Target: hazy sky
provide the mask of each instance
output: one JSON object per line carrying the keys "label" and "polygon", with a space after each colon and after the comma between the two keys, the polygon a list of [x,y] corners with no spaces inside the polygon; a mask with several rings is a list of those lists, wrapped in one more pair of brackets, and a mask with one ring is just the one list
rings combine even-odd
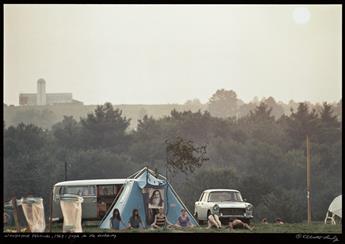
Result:
{"label": "hazy sky", "polygon": [[36,83],[39,78],[43,78],[47,81],[46,92],[73,92],[73,98],[82,101],[86,104],[100,104],[108,101],[115,104],[143,104],[184,103],[187,99],[199,98],[202,103],[206,102],[217,89],[234,90],[240,98],[247,102],[252,100],[254,96],[263,97],[273,96],[276,100],[287,102],[291,99],[298,101],[337,101],[342,97],[341,89],[342,69],[341,22],[342,14],[341,5],[162,5],[4,5],[4,103],[18,105],[20,93],[36,93]]}

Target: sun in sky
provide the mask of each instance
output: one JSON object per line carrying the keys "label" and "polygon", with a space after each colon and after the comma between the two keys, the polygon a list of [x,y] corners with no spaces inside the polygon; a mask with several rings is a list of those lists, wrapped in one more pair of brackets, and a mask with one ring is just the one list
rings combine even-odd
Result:
{"label": "sun in sky", "polygon": [[305,24],[309,22],[311,15],[309,9],[305,7],[296,7],[293,12],[293,20],[298,24]]}

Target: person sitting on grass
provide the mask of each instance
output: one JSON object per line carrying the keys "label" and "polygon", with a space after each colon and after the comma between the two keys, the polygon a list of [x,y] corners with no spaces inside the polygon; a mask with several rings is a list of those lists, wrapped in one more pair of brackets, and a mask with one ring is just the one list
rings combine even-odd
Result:
{"label": "person sitting on grass", "polygon": [[277,224],[284,224],[284,222],[281,218],[277,218],[275,222]]}
{"label": "person sitting on grass", "polygon": [[132,215],[129,220],[128,223],[128,229],[133,229],[131,228],[139,229],[140,227],[145,228],[144,224],[143,223],[139,214],[139,213],[138,209],[133,209]]}
{"label": "person sitting on grass", "polygon": [[155,215],[155,217],[154,222],[150,225],[154,228],[162,228],[166,226],[166,224],[168,228],[169,227],[172,225],[168,220],[167,217],[164,213],[164,209],[163,208],[159,208],[159,210],[158,214]]}
{"label": "person sitting on grass", "polygon": [[239,219],[235,218],[237,219],[235,219],[231,221],[231,218],[229,224],[229,228],[230,230],[237,229],[247,229],[251,231],[252,230],[254,229],[251,227],[246,223],[245,223]]}
{"label": "person sitting on grass", "polygon": [[120,228],[120,223],[122,223],[125,227],[125,225],[121,218],[119,210],[116,208],[115,210],[114,208],[113,214],[110,220],[110,225],[112,226],[110,226],[112,230],[119,230]]}
{"label": "person sitting on grass", "polygon": [[208,225],[207,229],[208,229],[212,227],[214,227],[218,229],[221,229],[221,223],[217,214],[213,213],[215,214],[210,214],[208,217]]}
{"label": "person sitting on grass", "polygon": [[263,218],[261,221],[262,224],[268,224],[267,218]]}
{"label": "person sitting on grass", "polygon": [[194,227],[189,218],[186,210],[185,209],[181,209],[181,213],[175,225],[175,227],[180,228]]}

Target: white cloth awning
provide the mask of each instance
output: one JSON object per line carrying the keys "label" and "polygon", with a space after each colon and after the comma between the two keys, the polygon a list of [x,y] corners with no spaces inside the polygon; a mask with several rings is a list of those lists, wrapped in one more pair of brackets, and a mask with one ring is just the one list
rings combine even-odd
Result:
{"label": "white cloth awning", "polygon": [[337,196],[334,200],[333,200],[328,209],[328,211],[332,212],[333,213],[341,218],[342,218],[342,195]]}

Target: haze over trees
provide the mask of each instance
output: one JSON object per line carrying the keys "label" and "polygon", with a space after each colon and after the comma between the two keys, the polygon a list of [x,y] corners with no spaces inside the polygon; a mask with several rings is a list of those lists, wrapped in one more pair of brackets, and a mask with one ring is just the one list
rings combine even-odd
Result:
{"label": "haze over trees", "polygon": [[[246,103],[239,98],[234,90],[219,89],[213,94],[206,103],[201,103],[199,99],[195,98],[187,101],[183,104],[168,104],[146,105],[141,104],[135,105],[117,105],[113,104],[113,107],[122,111],[123,115],[130,120],[128,130],[136,130],[138,125],[138,120],[142,120],[145,115],[158,119],[168,116],[173,109],[180,112],[187,111],[197,112],[198,110],[203,111],[208,111],[214,117],[224,118],[229,117],[241,118],[247,116],[261,102],[265,103],[272,109],[271,114],[278,120],[283,114],[290,115],[292,109],[296,111],[299,103],[291,100],[287,104],[280,101],[276,101],[273,97],[263,98],[254,97],[252,100]],[[9,106],[4,103],[4,120],[8,126],[12,125],[16,126],[20,123],[33,124],[45,129],[51,129],[54,124],[61,121],[66,116],[71,116],[79,122],[80,119],[85,117],[96,109],[97,105],[61,104],[42,106]],[[335,115],[340,121],[342,116],[342,99],[336,103],[330,104]],[[306,102],[310,110],[314,109],[319,113],[323,104]]]}
{"label": "haze over trees", "polygon": [[[42,128],[29,123],[9,124],[5,121],[4,130],[4,200],[8,200],[14,195],[21,197],[30,193],[44,198],[47,205],[52,185],[65,179],[64,170],[65,161],[68,165],[68,180],[106,178],[124,178],[146,165],[160,173],[165,175],[167,164],[167,141],[176,142],[181,138],[181,145],[191,149],[190,145],[205,149],[207,159],[192,170],[184,173],[177,168],[176,173],[169,179],[177,192],[190,210],[194,210],[194,203],[205,188],[226,188],[239,189],[245,198],[255,206],[254,215],[256,220],[266,217],[270,221],[278,217],[288,222],[301,222],[306,220],[306,154],[305,139],[307,134],[311,137],[312,181],[312,220],[323,220],[331,200],[342,192],[342,150],[341,103],[333,105],[326,102],[317,106],[306,103],[289,104],[291,111],[287,113],[286,108],[271,98],[242,104],[234,92],[220,90],[209,100],[208,109],[196,111],[185,111],[171,110],[170,114],[156,118],[152,116],[141,114],[136,130],[129,130],[131,120],[120,110],[108,103],[99,106],[80,119],[70,116],[66,116],[49,128]],[[187,106],[202,106],[196,101],[191,101]]]}

